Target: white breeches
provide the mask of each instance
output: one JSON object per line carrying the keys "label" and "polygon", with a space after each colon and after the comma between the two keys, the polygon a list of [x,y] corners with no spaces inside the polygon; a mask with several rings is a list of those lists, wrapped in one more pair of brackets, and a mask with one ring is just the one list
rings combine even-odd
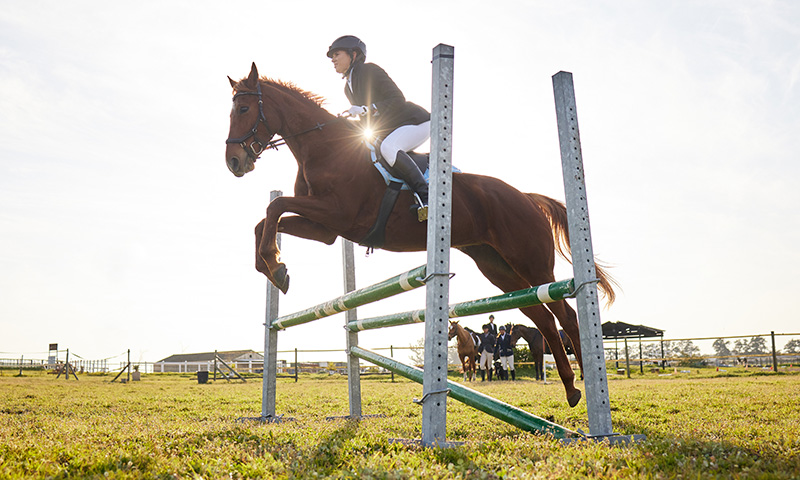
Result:
{"label": "white breeches", "polygon": [[381,154],[390,166],[393,166],[396,160],[397,152],[401,151],[408,152],[418,147],[430,138],[430,121],[417,125],[408,125],[402,126],[393,131],[382,141],[380,149]]}
{"label": "white breeches", "polygon": [[491,370],[492,368],[493,353],[491,352],[484,351],[481,352],[480,361],[480,370]]}
{"label": "white breeches", "polygon": [[510,356],[501,356],[499,359],[501,365],[503,369],[507,371],[514,370],[514,356],[512,355]]}

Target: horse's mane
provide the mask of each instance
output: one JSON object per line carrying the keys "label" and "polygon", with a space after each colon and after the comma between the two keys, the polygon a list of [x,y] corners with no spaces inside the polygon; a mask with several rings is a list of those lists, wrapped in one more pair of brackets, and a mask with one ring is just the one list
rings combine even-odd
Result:
{"label": "horse's mane", "polygon": [[477,334],[477,333],[468,327],[463,327],[466,331],[472,334]]}
{"label": "horse's mane", "polygon": [[283,90],[300,99],[310,101],[321,107],[326,99],[322,96],[298,87],[292,82],[272,79],[265,77],[261,77],[260,81],[265,84],[273,86]]}
{"label": "horse's mane", "polygon": [[[263,85],[272,86],[284,91],[299,99],[309,101],[320,107],[324,104],[325,100],[323,96],[297,87],[293,82],[273,79],[263,76],[258,79]],[[238,90],[241,88],[248,88],[245,84],[247,77],[238,82],[234,88],[234,90]]]}

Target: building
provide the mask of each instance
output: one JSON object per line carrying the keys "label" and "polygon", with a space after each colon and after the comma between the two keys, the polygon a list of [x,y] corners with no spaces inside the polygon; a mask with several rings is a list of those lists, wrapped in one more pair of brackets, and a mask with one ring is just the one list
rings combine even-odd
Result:
{"label": "building", "polygon": [[[227,351],[181,354],[175,354],[158,361],[154,365],[154,373],[172,372],[181,373],[204,371],[212,372],[214,367],[215,355],[221,360],[239,373],[261,373],[263,368],[263,354],[250,350],[238,350],[236,351]],[[285,368],[287,362],[278,360],[278,368]],[[224,365],[218,365],[219,369],[226,370]]]}

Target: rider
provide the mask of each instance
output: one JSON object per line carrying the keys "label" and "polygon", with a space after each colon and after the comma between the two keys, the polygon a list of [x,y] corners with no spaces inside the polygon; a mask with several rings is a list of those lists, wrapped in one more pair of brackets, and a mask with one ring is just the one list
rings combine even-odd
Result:
{"label": "rider", "polygon": [[502,369],[501,380],[508,380],[508,375],[510,371],[512,381],[515,380],[514,357],[514,352],[511,340],[511,334],[506,332],[506,326],[502,325],[499,328],[499,334],[496,340],[495,353],[499,354],[499,358]]}
{"label": "rider", "polygon": [[479,349],[480,361],[479,365],[481,372],[482,381],[484,381],[488,371],[488,381],[492,382],[492,360],[495,349],[495,345],[496,339],[495,335],[491,332],[488,324],[484,324],[482,328],[483,330],[483,334],[479,335],[480,341]]}
{"label": "rider", "polygon": [[328,49],[327,56],[332,59],[335,70],[346,79],[345,94],[352,106],[347,112],[352,116],[357,116],[371,128],[377,138],[382,138],[380,153],[393,170],[420,198],[420,222],[427,216],[428,186],[420,169],[407,152],[416,148],[430,138],[430,113],[416,104],[406,101],[403,94],[394,82],[382,68],[372,63],[365,63],[366,55],[366,44],[357,37],[347,35],[337,38]]}

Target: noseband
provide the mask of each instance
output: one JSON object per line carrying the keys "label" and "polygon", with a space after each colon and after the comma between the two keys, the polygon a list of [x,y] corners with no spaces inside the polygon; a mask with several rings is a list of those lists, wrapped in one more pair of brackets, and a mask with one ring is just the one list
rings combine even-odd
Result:
{"label": "noseband", "polygon": [[[256,135],[259,123],[263,122],[268,132],[271,130],[269,127],[263,108],[263,103],[261,86],[259,81],[256,92],[237,92],[233,97],[234,102],[239,96],[252,95],[257,95],[258,99],[259,115],[249,133],[242,137],[236,138],[228,138],[225,144],[239,144],[254,160],[258,158],[263,151],[276,145],[269,141],[274,137],[275,133],[271,133],[266,144],[259,141]],[[252,136],[253,140],[249,145],[245,142]]]}
{"label": "noseband", "polygon": [[[297,133],[273,140],[272,139],[278,132],[273,133],[268,124],[263,108],[263,101],[260,81],[257,85],[257,91],[253,92],[238,92],[233,95],[233,102],[240,96],[249,95],[254,95],[258,96],[259,115],[249,133],[242,137],[236,138],[228,138],[225,144],[238,144],[247,152],[248,156],[256,160],[265,150],[272,149],[277,149],[277,147],[286,144],[286,139],[294,137],[317,130],[321,130],[327,123],[322,124],[318,123],[314,127]],[[265,125],[266,129],[269,134],[269,140],[265,143],[260,142],[256,135],[258,127],[261,122]],[[247,140],[252,137],[253,141],[248,145]]]}

